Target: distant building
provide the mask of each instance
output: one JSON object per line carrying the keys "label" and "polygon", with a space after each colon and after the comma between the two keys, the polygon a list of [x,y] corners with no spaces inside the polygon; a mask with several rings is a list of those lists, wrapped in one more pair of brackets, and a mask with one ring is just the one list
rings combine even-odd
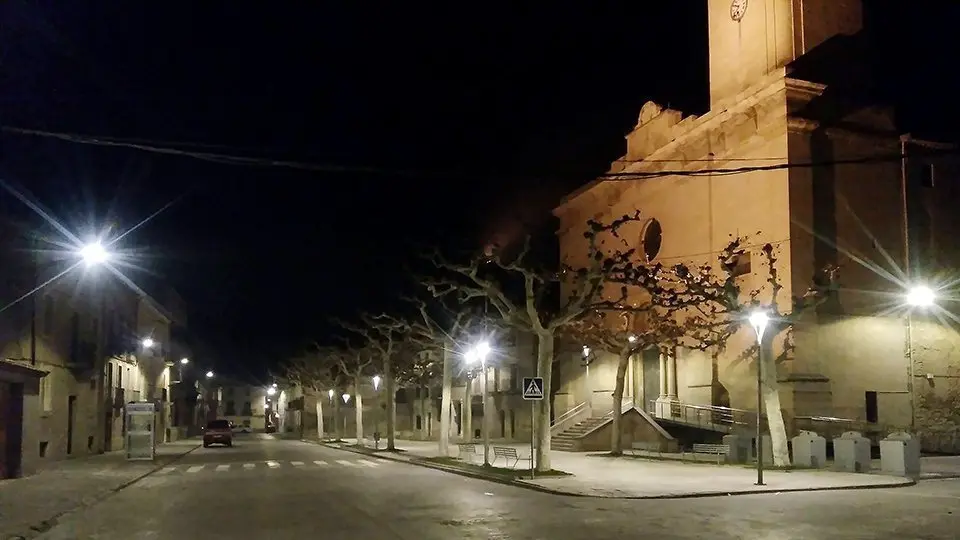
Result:
{"label": "distant building", "polygon": [[215,412],[215,417],[227,419],[232,422],[239,428],[245,428],[251,431],[260,432],[271,430],[277,430],[280,422],[279,416],[276,412],[275,406],[278,396],[276,390],[270,395],[270,385],[252,384],[242,381],[218,376],[208,384],[211,393],[216,395],[217,400],[216,408],[210,410]]}

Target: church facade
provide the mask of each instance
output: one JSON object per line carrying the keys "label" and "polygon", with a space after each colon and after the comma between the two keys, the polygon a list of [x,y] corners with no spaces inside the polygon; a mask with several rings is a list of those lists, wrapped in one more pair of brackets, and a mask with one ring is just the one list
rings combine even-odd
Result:
{"label": "church facade", "polygon": [[[640,210],[645,221],[627,233],[627,238],[647,262],[712,264],[733,236],[744,239],[748,252],[739,265],[742,290],[765,289],[770,303],[767,268],[760,247],[773,245],[782,289],[776,300],[781,312],[789,312],[791,296],[802,296],[822,268],[839,267],[839,290],[830,300],[773,340],[773,353],[781,356],[775,379],[789,436],[801,429],[837,433],[853,429],[880,433],[904,430],[920,435],[927,450],[960,451],[960,340],[945,289],[960,262],[951,252],[960,219],[949,207],[960,191],[951,147],[898,133],[891,111],[857,96],[856,65],[842,66],[845,51],[862,29],[862,6],[859,0],[709,0],[710,111],[698,117],[648,102],[641,110],[636,127],[626,137],[626,153],[604,176],[567,197],[554,212],[559,219],[561,256],[574,266],[585,252],[582,230],[587,219],[608,220]],[[743,354],[757,339],[747,323],[723,351],[648,351],[631,359],[626,386],[627,403],[658,419],[756,412],[756,364]],[[611,399],[616,367],[614,354],[600,354],[587,371],[576,353],[561,363],[556,417],[603,415],[615,408]],[[906,305],[909,288],[921,283],[939,292],[934,305],[922,310]]]}

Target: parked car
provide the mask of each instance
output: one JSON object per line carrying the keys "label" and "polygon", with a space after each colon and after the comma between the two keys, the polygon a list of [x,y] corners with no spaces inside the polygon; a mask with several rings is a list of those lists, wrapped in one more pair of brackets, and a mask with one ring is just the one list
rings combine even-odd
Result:
{"label": "parked car", "polygon": [[203,442],[203,447],[208,447],[214,444],[221,444],[232,448],[233,434],[231,428],[230,421],[223,419],[209,421],[204,429]]}
{"label": "parked car", "polygon": [[250,433],[251,429],[249,425],[239,425],[231,421],[230,427],[234,433]]}

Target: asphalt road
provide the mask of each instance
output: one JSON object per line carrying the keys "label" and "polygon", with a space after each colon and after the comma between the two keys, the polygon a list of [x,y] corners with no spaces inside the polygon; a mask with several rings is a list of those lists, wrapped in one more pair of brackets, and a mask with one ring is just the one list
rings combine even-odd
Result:
{"label": "asphalt road", "polygon": [[309,444],[250,435],[238,439],[233,448],[198,449],[167,469],[155,473],[98,504],[66,517],[40,538],[49,540],[232,539],[291,539],[310,538],[364,540],[537,539],[588,540],[648,538],[775,539],[960,538],[960,480],[928,480],[913,488],[856,491],[761,495],[679,500],[609,500],[555,496]]}

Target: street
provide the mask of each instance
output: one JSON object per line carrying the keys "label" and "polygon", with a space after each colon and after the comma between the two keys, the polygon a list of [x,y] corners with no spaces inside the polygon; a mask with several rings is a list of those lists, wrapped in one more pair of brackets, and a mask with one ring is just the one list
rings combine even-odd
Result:
{"label": "street", "polygon": [[908,488],[755,495],[675,500],[618,500],[557,496],[316,445],[255,434],[238,436],[232,448],[201,448],[93,506],[63,517],[56,526],[38,538],[62,540],[88,538],[102,540],[168,539],[280,539],[284,538],[446,540],[453,538],[481,539],[732,538],[792,539],[853,538],[957,538],[960,530],[960,480],[929,480]]}

